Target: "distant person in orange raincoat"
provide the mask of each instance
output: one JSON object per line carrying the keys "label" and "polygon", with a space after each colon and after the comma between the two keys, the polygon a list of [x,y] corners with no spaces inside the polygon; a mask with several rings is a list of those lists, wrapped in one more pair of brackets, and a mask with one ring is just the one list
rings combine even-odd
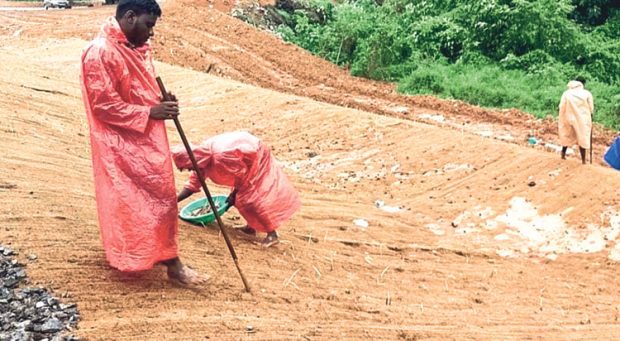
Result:
{"label": "distant person in orange raincoat", "polygon": [[586,149],[591,148],[592,114],[594,110],[593,97],[589,91],[584,89],[586,80],[582,77],[577,77],[576,80],[570,81],[567,86],[568,88],[562,95],[559,107],[559,139],[562,146],[561,158],[565,159],[568,146],[578,145],[583,165],[585,163],[586,153]]}
{"label": "distant person in orange raincoat", "polygon": [[81,72],[82,93],[90,127],[90,135],[97,207],[100,230],[107,259],[111,266],[123,271],[136,271],[147,270],[159,263],[166,265],[169,278],[185,284],[201,284],[208,278],[199,275],[180,261],[177,250],[178,212],[173,170],[164,120],[171,119],[179,114],[176,98],[171,94],[173,101],[164,102],[160,100],[148,39],[153,36],[153,28],[161,14],[161,9],[155,0],[121,0],[117,6],[115,17],[109,17],[103,25],[98,37],[91,42],[82,55]]}
{"label": "distant person in orange raincoat", "polygon": [[[233,189],[228,199],[229,203],[235,206],[248,224],[241,232],[254,236],[258,232],[268,233],[262,242],[263,247],[272,246],[278,242],[277,228],[294,214],[300,208],[300,200],[298,194],[288,179],[286,175],[277,164],[269,148],[262,143],[258,138],[246,132],[230,132],[208,138],[196,147],[192,147],[199,168],[203,176],[210,178],[216,184],[232,187]],[[176,166],[181,170],[189,170],[193,169],[191,161],[183,145],[173,148],[173,156]],[[196,173],[192,171],[189,180],[178,195],[178,202],[201,190],[201,184]]]}

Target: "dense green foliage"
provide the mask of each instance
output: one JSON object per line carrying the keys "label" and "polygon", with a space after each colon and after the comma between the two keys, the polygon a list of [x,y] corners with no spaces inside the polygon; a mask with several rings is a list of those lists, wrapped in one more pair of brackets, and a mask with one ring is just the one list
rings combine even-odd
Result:
{"label": "dense green foliage", "polygon": [[502,108],[518,108],[539,116],[556,115],[559,99],[569,80],[581,75],[588,79],[586,86],[594,94],[596,110],[595,120],[615,129],[620,129],[620,1],[587,0],[365,0],[310,0],[297,8],[280,6],[280,12],[286,23],[279,28],[283,38],[335,63],[350,68],[353,75],[398,82],[400,91],[411,94],[433,94],[441,97],[459,99],[483,106]]}

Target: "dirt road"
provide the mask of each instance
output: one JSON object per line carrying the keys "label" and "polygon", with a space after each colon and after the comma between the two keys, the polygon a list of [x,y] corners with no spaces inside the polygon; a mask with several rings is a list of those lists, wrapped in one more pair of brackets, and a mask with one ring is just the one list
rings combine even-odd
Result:
{"label": "dirt road", "polygon": [[[78,82],[79,56],[86,40],[111,9],[68,11],[69,18],[56,12],[0,13],[0,111],[4,113],[0,139],[0,240],[19,250],[32,280],[67,295],[77,303],[83,318],[78,334],[90,340],[265,340],[400,339],[404,340],[613,339],[619,334],[618,237],[620,230],[617,174],[607,167],[581,165],[574,159],[562,162],[556,154],[520,145],[525,128],[536,121],[465,106],[442,101],[399,97],[386,85],[355,80],[337,68],[322,63],[320,76],[306,76],[298,71],[318,62],[314,59],[289,60],[292,69],[283,68],[269,36],[254,32],[256,43],[250,46],[250,28],[203,7],[204,30],[190,30],[197,17],[185,17],[192,9],[175,7],[166,12],[156,43],[159,58],[182,65],[156,65],[168,87],[181,98],[183,126],[194,143],[213,133],[246,128],[269,144],[302,195],[303,209],[281,229],[282,244],[269,251],[235,237],[234,243],[255,294],[245,294],[218,231],[181,224],[181,254],[192,266],[213,276],[213,283],[206,290],[190,291],[166,283],[163,268],[139,274],[121,274],[106,266],[97,226],[87,128]],[[250,84],[189,70],[221,52],[221,74]],[[242,223],[234,212],[226,215],[225,223],[232,228]],[[487,138],[489,130],[494,137],[510,134],[515,141]],[[171,124],[168,131],[173,144],[180,142]],[[187,174],[176,173],[177,184],[180,189]],[[328,103],[337,103],[376,112],[365,112]],[[177,55],[195,51],[195,60]],[[24,255],[36,253],[37,261],[29,261]],[[391,110],[406,105],[407,113]],[[281,91],[252,87],[252,83]],[[245,54],[244,62],[233,60]]]}

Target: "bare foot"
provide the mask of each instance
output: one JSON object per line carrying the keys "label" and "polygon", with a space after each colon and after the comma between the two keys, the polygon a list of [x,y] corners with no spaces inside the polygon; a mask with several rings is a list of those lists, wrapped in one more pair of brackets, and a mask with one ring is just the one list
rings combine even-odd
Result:
{"label": "bare foot", "polygon": [[194,285],[204,285],[209,281],[210,277],[205,274],[199,274],[194,270],[184,265],[179,266],[181,267],[169,266],[167,272],[169,279],[178,282],[183,285],[187,286]]}
{"label": "bare foot", "polygon": [[273,232],[270,232],[261,243],[262,246],[266,248],[270,247],[278,243],[279,243],[279,241],[277,233]]}

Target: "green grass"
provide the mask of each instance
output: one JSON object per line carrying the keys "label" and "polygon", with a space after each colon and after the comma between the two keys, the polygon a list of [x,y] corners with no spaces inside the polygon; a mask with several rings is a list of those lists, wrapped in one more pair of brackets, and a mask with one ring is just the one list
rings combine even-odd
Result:
{"label": "green grass", "polygon": [[304,10],[280,11],[287,22],[278,29],[283,38],[339,65],[348,66],[353,75],[398,83],[400,92],[411,94],[429,94],[444,98],[456,99],[491,108],[515,108],[540,117],[557,116],[558,103],[568,81],[580,74],[588,79],[586,87],[592,92],[595,100],[595,121],[620,131],[620,4],[614,1],[584,0],[463,0],[421,1],[399,0],[307,0]]}
{"label": "green grass", "polygon": [[[542,118],[549,116],[557,117],[559,100],[566,87],[568,77],[559,72],[552,70],[540,74],[534,75],[518,70],[506,70],[496,65],[478,65],[448,64],[436,62],[427,62],[419,65],[417,69],[400,81],[398,91],[409,94],[426,94],[435,95],[441,98],[456,99],[484,107],[505,109],[510,108],[516,108]],[[620,118],[616,113],[620,111],[620,88],[596,81],[588,82],[586,87],[592,92],[595,100],[595,121],[616,130],[620,130]]]}

